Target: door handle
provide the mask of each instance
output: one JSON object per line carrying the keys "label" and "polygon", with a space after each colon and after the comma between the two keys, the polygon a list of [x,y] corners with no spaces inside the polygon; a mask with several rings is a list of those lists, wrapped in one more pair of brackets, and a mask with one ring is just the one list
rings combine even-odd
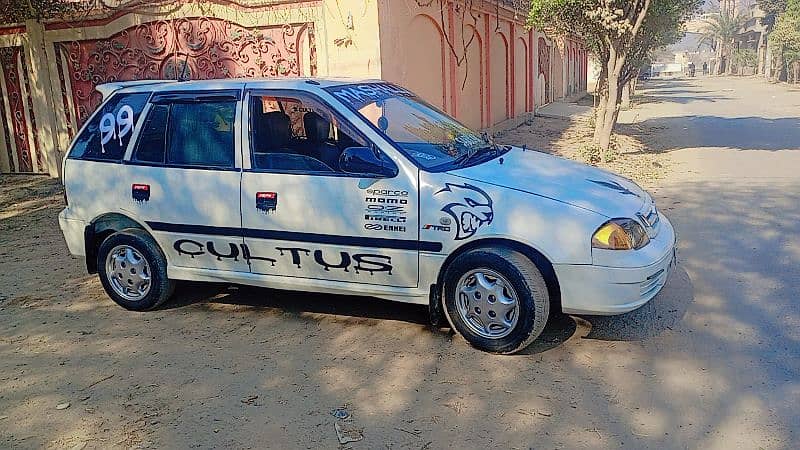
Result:
{"label": "door handle", "polygon": [[256,192],[256,209],[263,212],[267,214],[276,210],[278,197],[276,192]]}
{"label": "door handle", "polygon": [[148,202],[150,198],[150,184],[140,184],[132,184],[132,199],[138,203]]}

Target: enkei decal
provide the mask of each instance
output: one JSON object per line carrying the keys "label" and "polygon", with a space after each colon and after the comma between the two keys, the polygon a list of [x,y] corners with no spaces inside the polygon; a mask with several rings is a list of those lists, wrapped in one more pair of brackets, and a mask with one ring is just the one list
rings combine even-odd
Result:
{"label": "enkei decal", "polygon": [[[390,256],[371,254],[351,254],[340,250],[338,260],[334,257],[326,256],[322,250],[316,248],[313,252],[313,261],[327,271],[338,269],[348,273],[351,267],[356,274],[367,271],[371,276],[378,272],[384,272],[391,276],[393,268]],[[267,261],[274,267],[279,260],[273,258],[253,255],[246,244],[228,243],[227,252],[219,252],[213,241],[208,241],[204,244],[190,239],[180,239],[174,242],[173,247],[179,255],[186,255],[194,258],[208,254],[220,261],[224,259],[232,259],[238,262],[240,257],[249,264],[253,261]],[[296,247],[275,247],[281,257],[290,256],[291,264],[302,270],[302,264],[312,255],[312,250]]]}
{"label": "enkei decal", "polygon": [[106,113],[101,117],[99,125],[99,131],[101,135],[101,151],[105,154],[105,145],[113,139],[118,139],[120,148],[124,146],[122,139],[131,132],[134,124],[134,112],[130,105],[122,105],[116,115],[110,113]]}
{"label": "enkei decal", "polygon": [[492,224],[493,216],[493,202],[486,192],[475,186],[468,184],[461,185],[446,183],[444,188],[433,194],[446,203],[441,210],[451,216],[455,222],[456,228],[455,240],[462,240],[473,236],[481,226]]}
{"label": "enkei decal", "polygon": [[379,231],[402,232],[406,232],[406,226],[389,225],[374,223],[368,223],[364,225],[365,230]]}

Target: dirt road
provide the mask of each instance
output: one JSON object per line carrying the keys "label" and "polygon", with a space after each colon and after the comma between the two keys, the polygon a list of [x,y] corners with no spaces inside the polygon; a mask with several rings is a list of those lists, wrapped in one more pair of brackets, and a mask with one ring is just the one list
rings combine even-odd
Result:
{"label": "dirt road", "polygon": [[[676,225],[680,238],[680,265],[661,294],[640,310],[615,318],[555,316],[543,336],[522,354],[502,357],[479,353],[445,331],[429,329],[424,308],[369,299],[204,285],[180,287],[177,299],[162,310],[146,313],[126,312],[107,299],[95,277],[85,275],[80,262],[69,257],[55,222],[62,200],[58,184],[43,178],[1,178],[0,192],[0,448],[339,448],[335,425],[364,439],[344,446],[352,449],[393,448],[797,448],[800,441],[800,314],[796,296],[800,289],[800,139],[800,94],[748,80],[714,80],[650,83],[647,102],[621,120],[646,125],[676,162],[674,175],[653,188],[660,204]],[[344,407],[350,418],[337,420],[330,411]]]}

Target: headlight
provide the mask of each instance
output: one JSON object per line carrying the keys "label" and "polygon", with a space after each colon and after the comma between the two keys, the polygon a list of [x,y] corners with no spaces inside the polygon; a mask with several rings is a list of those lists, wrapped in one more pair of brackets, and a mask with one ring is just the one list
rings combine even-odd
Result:
{"label": "headlight", "polygon": [[640,249],[649,243],[649,238],[646,232],[640,223],[633,219],[623,219],[613,219],[607,222],[598,229],[592,237],[592,247],[600,249],[621,250]]}

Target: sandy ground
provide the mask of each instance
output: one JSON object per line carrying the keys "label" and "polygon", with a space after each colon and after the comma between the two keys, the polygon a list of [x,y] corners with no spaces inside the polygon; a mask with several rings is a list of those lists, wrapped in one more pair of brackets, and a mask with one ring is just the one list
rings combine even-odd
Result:
{"label": "sandy ground", "polygon": [[[759,87],[746,80],[677,81],[670,85],[651,84],[647,95],[659,100],[644,104],[622,122],[644,124],[663,145],[658,156],[676,161],[669,177],[653,183],[658,202],[675,224],[680,236],[680,264],[657,299],[639,310],[617,317],[552,316],[545,333],[522,354],[504,357],[479,353],[448,332],[427,327],[425,308],[372,299],[211,285],[181,285],[175,300],[159,311],[138,314],[120,309],[106,297],[96,277],[84,274],[82,262],[69,256],[55,221],[63,202],[57,181],[33,177],[1,177],[0,185],[0,448],[446,448],[798,448],[800,427],[800,342],[797,294],[800,290],[800,178],[788,168],[800,166],[796,126],[800,97],[779,96],[768,111],[750,111],[775,86]],[[731,132],[708,135],[704,129],[726,129],[736,107],[751,121],[734,126],[749,145],[736,147]],[[782,175],[754,180],[740,175],[744,161],[755,169]],[[340,446],[336,431],[364,439]],[[331,415],[338,407],[346,409],[346,420]]]}

